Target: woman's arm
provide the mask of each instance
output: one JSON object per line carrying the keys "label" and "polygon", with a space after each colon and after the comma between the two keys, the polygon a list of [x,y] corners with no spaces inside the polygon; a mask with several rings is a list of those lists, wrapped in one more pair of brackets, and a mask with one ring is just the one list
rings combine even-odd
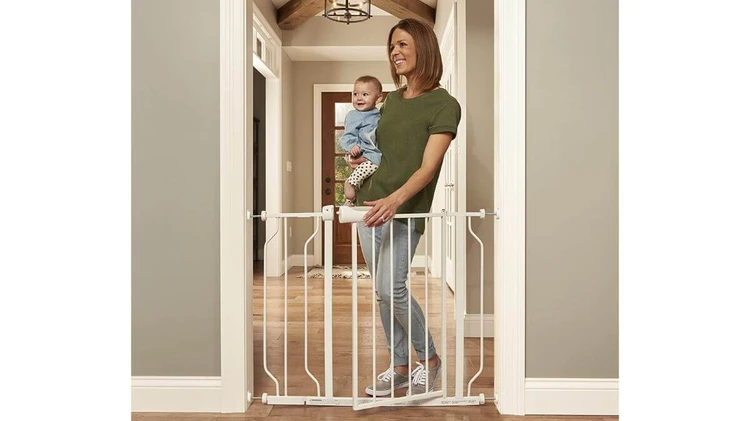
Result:
{"label": "woman's arm", "polygon": [[404,185],[388,196],[379,200],[368,202],[364,202],[365,205],[374,206],[364,215],[363,220],[368,227],[374,227],[382,225],[396,214],[398,207],[422,190],[433,178],[436,173],[439,169],[444,155],[449,147],[453,137],[452,133],[436,133],[429,136],[425,149],[421,166],[407,181]]}

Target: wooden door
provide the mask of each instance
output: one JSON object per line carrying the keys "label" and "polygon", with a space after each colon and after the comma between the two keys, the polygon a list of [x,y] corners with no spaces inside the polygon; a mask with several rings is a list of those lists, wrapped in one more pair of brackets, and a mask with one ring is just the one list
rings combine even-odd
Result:
{"label": "wooden door", "polygon": [[[339,146],[339,140],[344,131],[344,120],[347,113],[353,109],[351,102],[351,92],[323,92],[322,97],[322,123],[322,132],[321,136],[322,146],[321,156],[322,160],[322,185],[321,192],[323,205],[334,205],[337,213],[339,206],[343,205],[345,199],[343,186],[351,171],[344,158],[346,152]],[[333,226],[333,264],[351,265],[351,224],[339,224],[336,217]],[[364,264],[364,257],[358,243],[358,264]],[[325,246],[323,252],[325,256]]]}

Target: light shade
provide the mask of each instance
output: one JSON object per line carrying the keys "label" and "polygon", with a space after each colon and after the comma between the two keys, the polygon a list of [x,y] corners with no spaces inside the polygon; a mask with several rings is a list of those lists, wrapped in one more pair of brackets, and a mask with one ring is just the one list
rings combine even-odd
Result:
{"label": "light shade", "polygon": [[365,21],[371,17],[371,0],[323,0],[325,5],[324,16],[334,21],[348,24]]}

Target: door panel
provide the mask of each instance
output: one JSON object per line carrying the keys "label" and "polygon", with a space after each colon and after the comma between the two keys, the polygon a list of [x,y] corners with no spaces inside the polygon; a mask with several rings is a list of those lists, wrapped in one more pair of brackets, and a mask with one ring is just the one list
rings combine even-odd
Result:
{"label": "door panel", "polygon": [[[444,175],[444,209],[448,212],[457,212],[457,197],[456,186],[458,143],[457,139],[454,139],[446,153],[444,158],[442,171]],[[455,291],[455,260],[456,230],[455,217],[447,217],[446,238],[442,239],[447,243],[446,253],[446,273],[443,277],[451,289]],[[445,60],[444,73],[442,84],[448,92],[455,96],[454,70],[454,55],[450,54]]]}

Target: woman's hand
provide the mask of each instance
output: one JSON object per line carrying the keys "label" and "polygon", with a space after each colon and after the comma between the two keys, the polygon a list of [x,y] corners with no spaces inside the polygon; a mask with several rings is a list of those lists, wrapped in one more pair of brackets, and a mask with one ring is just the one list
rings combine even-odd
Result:
{"label": "woman's hand", "polygon": [[358,165],[367,160],[365,157],[353,158],[349,155],[348,154],[345,156],[345,160],[349,166],[353,169],[355,169]]}
{"label": "woman's hand", "polygon": [[382,225],[391,219],[397,212],[398,208],[402,203],[392,195],[388,196],[389,197],[374,201],[365,201],[364,205],[373,207],[362,217],[367,227],[377,227]]}

